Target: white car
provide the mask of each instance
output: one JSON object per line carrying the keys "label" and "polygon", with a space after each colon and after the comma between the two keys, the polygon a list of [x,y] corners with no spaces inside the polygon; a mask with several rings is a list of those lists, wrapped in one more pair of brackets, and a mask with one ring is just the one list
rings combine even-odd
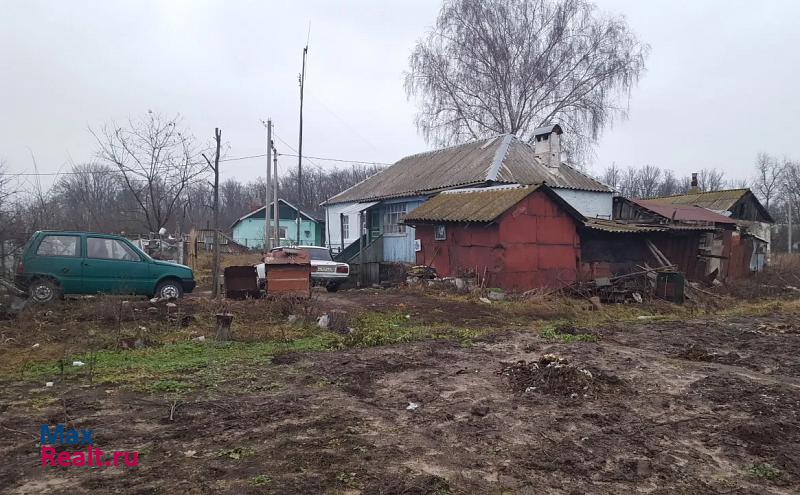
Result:
{"label": "white car", "polygon": [[[311,278],[313,284],[323,286],[330,292],[335,292],[343,282],[345,282],[349,276],[350,270],[349,264],[333,261],[330,251],[327,247],[311,246],[297,246],[293,248],[304,250],[309,253],[311,268]],[[265,284],[265,263],[256,264],[259,287],[263,288]]]}

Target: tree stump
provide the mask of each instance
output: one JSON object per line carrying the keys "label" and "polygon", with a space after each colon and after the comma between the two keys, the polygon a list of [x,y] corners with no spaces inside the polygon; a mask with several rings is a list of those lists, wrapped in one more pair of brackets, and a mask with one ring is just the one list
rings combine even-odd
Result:
{"label": "tree stump", "polygon": [[230,340],[231,334],[231,326],[233,319],[233,314],[227,313],[216,313],[216,319],[217,323],[216,338],[217,341],[226,341]]}

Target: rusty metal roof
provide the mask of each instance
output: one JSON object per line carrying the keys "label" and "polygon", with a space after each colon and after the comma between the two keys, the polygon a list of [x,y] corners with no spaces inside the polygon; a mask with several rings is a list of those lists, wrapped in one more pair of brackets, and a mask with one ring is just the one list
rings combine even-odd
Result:
{"label": "rusty metal roof", "polygon": [[665,204],[651,200],[631,199],[631,201],[640,206],[670,220],[680,222],[703,223],[726,224],[735,224],[736,220],[720,214],[703,207],[691,204]]}
{"label": "rusty metal roof", "polygon": [[559,167],[547,167],[534,153],[534,147],[513,135],[507,134],[464,144],[409,156],[404,158],[375,175],[328,199],[325,204],[359,201],[365,201],[428,194],[452,188],[490,183],[523,184],[536,184],[545,183],[551,187],[594,191],[611,192],[608,187],[571,166],[562,163]]}
{"label": "rusty metal roof", "polygon": [[424,221],[457,222],[489,222],[493,221],[524,198],[539,188],[539,186],[504,186],[445,191],[432,198],[405,216],[405,222]]}
{"label": "rusty metal roof", "polygon": [[697,205],[711,210],[726,211],[733,207],[733,205],[751,190],[744,188],[742,189],[737,189],[701,192],[679,195],[660,197],[648,199],[647,201],[660,204],[674,204]]}

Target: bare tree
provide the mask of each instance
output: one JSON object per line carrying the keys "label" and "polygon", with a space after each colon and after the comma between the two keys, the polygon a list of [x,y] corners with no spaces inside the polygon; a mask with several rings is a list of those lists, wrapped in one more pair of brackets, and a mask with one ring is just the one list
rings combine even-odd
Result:
{"label": "bare tree", "polygon": [[656,196],[662,197],[665,196],[670,196],[682,193],[680,184],[675,174],[672,170],[666,169],[663,173],[660,183],[658,186]]}
{"label": "bare tree", "polygon": [[410,67],[405,76],[405,87],[409,97],[415,97],[421,105],[415,123],[427,141],[439,145],[451,144],[502,133],[512,133],[531,141],[534,128],[557,121],[572,141],[570,148],[573,153],[588,149],[614,117],[625,115],[625,99],[644,71],[649,46],[638,40],[622,17],[611,17],[601,14],[591,2],[584,0],[445,0],[434,27],[416,46],[410,58]]}
{"label": "bare tree", "polygon": [[783,162],[779,162],[778,159],[763,152],[759,152],[756,158],[756,174],[753,180],[753,186],[756,192],[764,202],[765,207],[769,210],[771,202],[780,191],[782,184],[782,180],[786,167],[790,162],[785,158]]}
{"label": "bare tree", "polygon": [[714,168],[703,168],[698,174],[698,186],[701,191],[710,191],[719,190],[726,187],[726,182],[724,176],[724,171]]}
{"label": "bare tree", "polygon": [[611,187],[612,189],[617,190],[620,182],[621,171],[614,162],[612,165],[606,168],[601,175],[600,180],[605,184]]}
{"label": "bare tree", "polygon": [[639,190],[639,195],[643,198],[650,198],[656,196],[658,192],[661,183],[662,171],[659,167],[651,165],[647,165],[638,170]]}
{"label": "bare tree", "polygon": [[91,163],[75,165],[70,172],[62,176],[55,184],[53,190],[53,199],[59,206],[59,210],[63,219],[61,227],[79,230],[89,230],[101,232],[108,232],[124,230],[120,222],[124,216],[124,203],[121,193],[120,176],[116,169],[106,165]]}
{"label": "bare tree", "polygon": [[127,127],[120,127],[113,123],[104,125],[99,131],[90,130],[96,139],[99,147],[98,155],[100,159],[117,169],[123,183],[132,196],[143,218],[143,223],[153,233],[167,224],[181,206],[181,201],[188,186],[206,171],[193,137],[185,131],[181,131],[179,117],[168,119],[149,111],[144,119],[130,120]]}

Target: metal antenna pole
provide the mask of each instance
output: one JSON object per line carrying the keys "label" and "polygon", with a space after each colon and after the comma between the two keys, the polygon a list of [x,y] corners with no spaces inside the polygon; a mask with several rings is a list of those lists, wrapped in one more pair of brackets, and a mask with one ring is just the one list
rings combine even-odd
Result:
{"label": "metal antenna pole", "polygon": [[298,159],[298,195],[296,209],[296,242],[298,246],[300,243],[300,208],[302,201],[302,153],[303,131],[303,104],[304,84],[306,57],[308,49],[307,45],[303,50],[303,56],[302,71],[300,77],[300,107],[299,130]]}

